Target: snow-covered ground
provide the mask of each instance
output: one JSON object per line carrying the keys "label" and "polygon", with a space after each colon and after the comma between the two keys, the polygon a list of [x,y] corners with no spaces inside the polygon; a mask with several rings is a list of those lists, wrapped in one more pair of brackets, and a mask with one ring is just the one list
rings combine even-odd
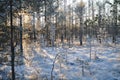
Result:
{"label": "snow-covered ground", "polygon": [[[39,43],[37,42],[28,43],[24,42],[23,47],[24,45],[24,57],[25,55],[24,61],[25,65],[17,66],[15,68],[16,73],[16,77],[20,77],[19,78],[18,80],[22,80],[26,78],[26,80],[50,80],[52,75],[53,79],[54,80],[120,80],[120,46],[118,45],[105,45],[95,44],[90,48],[90,46],[91,45],[87,44],[83,46],[74,46],[70,48],[68,46],[60,47],[47,47],[41,48]],[[0,67],[8,72],[10,71],[10,67],[6,66],[2,66]],[[90,50],[92,55],[91,56],[92,57],[90,61]],[[54,62],[54,66],[53,64]]]}

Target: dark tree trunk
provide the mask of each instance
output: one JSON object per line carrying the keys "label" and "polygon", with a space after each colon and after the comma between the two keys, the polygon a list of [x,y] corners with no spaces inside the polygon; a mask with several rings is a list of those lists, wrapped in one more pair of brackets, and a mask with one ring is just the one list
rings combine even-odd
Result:
{"label": "dark tree trunk", "polygon": [[118,34],[117,27],[117,4],[116,0],[114,0],[113,13],[113,36],[112,40],[114,44],[116,41],[116,35]]}
{"label": "dark tree trunk", "polygon": [[22,38],[22,34],[23,36],[22,32],[22,28],[23,30],[22,25],[22,16],[20,14],[20,46],[21,56],[23,52],[23,51]]}
{"label": "dark tree trunk", "polygon": [[83,27],[82,29],[83,25],[83,17],[82,19],[83,16],[81,12],[80,20],[80,24],[79,37],[80,45],[83,45],[82,39],[83,37]]}
{"label": "dark tree trunk", "polygon": [[80,45],[84,44],[82,43],[83,31],[81,29],[83,28],[81,28],[79,33],[79,37]]}
{"label": "dark tree trunk", "polygon": [[58,41],[56,40],[58,37],[58,32],[57,27],[58,29],[58,24],[57,15],[55,16],[56,20],[56,25],[55,36],[55,41]]}
{"label": "dark tree trunk", "polygon": [[[22,34],[23,36],[22,32],[22,28],[23,30],[22,25],[22,14],[20,14],[20,47],[21,57],[23,54],[23,50],[22,39]],[[20,8],[22,11],[21,7],[22,3],[21,0],[20,1]]]}
{"label": "dark tree trunk", "polygon": [[14,52],[14,36],[13,38],[14,33],[12,32],[14,32],[13,23],[13,19],[12,14],[13,16],[12,11],[12,6],[13,0],[10,0],[10,19],[11,31],[11,64],[12,76],[12,80],[15,80],[15,76],[14,65],[14,61],[15,57]]}

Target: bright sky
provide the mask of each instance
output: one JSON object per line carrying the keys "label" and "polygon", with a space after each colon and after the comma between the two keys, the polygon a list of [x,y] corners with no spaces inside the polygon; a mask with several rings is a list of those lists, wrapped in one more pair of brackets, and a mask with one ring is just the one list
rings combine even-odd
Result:
{"label": "bright sky", "polygon": [[[76,3],[82,1],[80,0],[67,0],[67,5],[74,3],[72,2],[75,1]],[[92,1],[98,2],[98,1],[102,2],[106,0],[94,0]],[[81,0],[87,4],[88,2],[88,0]],[[107,1],[113,2],[113,0],[109,0]]]}

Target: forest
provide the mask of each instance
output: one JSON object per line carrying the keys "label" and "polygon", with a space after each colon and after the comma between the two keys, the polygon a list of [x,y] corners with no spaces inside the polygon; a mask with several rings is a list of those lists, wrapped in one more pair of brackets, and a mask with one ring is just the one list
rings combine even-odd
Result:
{"label": "forest", "polygon": [[120,0],[0,0],[0,80],[120,80]]}

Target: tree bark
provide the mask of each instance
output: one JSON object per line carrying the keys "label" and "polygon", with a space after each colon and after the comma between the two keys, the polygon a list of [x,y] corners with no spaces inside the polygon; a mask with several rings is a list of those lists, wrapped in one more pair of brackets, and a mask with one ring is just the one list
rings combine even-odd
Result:
{"label": "tree bark", "polygon": [[82,19],[83,16],[81,12],[80,20],[80,24],[79,37],[80,45],[84,44],[83,43],[82,41],[83,35],[83,27],[82,29],[83,25],[83,17]]}
{"label": "tree bark", "polygon": [[[23,54],[23,50],[22,39],[22,34],[23,36],[22,32],[22,28],[23,30],[22,25],[22,14],[20,14],[20,47],[21,57]],[[20,1],[20,8],[22,11],[22,4],[21,0]]]}
{"label": "tree bark", "polygon": [[14,63],[15,56],[14,53],[14,36],[13,38],[14,32],[13,23],[13,19],[12,14],[13,16],[12,9],[13,9],[12,6],[13,0],[10,0],[10,20],[11,32],[11,64],[12,76],[12,80],[15,80],[15,76]]}
{"label": "tree bark", "polygon": [[113,36],[112,40],[114,44],[116,41],[116,36],[118,32],[117,31],[117,4],[116,0],[114,0],[113,13]]}

